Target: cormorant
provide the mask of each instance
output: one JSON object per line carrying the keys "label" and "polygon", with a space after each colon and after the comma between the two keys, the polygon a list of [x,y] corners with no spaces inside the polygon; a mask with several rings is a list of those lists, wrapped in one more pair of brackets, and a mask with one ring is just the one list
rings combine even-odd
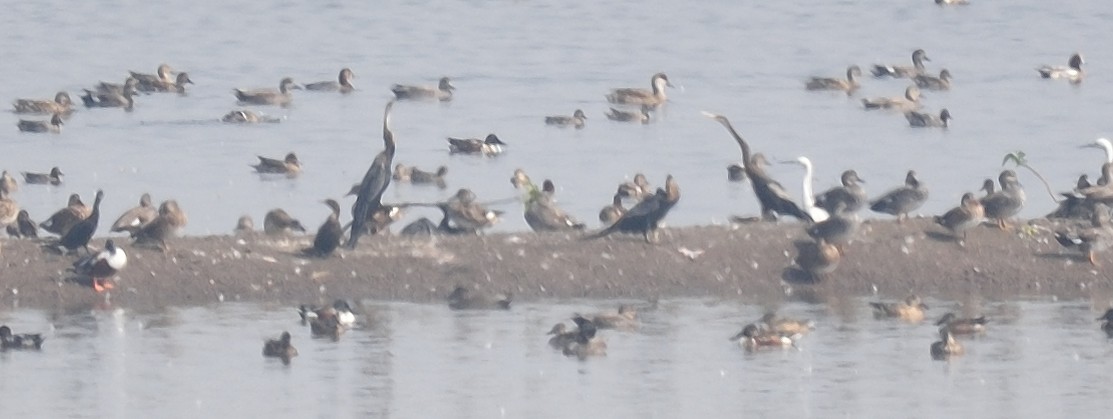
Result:
{"label": "cormorant", "polygon": [[630,209],[616,221],[608,227],[596,233],[589,235],[585,239],[593,239],[603,237],[615,232],[632,233],[640,233],[644,235],[646,241],[652,243],[651,232],[655,235],[660,222],[680,199],[680,189],[674,178],[669,174],[664,189],[657,189],[656,194],[646,198]]}
{"label": "cormorant", "polygon": [[355,203],[352,208],[353,221],[347,246],[350,250],[355,248],[368,220],[368,216],[382,207],[381,201],[382,195],[389,185],[392,177],[391,170],[396,149],[394,135],[390,128],[390,114],[395,101],[391,100],[385,107],[383,121],[383,134],[384,150],[377,155],[368,169],[360,184]]}

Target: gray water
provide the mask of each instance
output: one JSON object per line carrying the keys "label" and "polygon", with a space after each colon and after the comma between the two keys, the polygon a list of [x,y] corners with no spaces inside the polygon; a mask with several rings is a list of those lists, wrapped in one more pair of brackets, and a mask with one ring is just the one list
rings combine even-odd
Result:
{"label": "gray water", "polygon": [[[345,193],[381,149],[380,118],[392,83],[432,84],[442,75],[452,76],[459,90],[452,103],[403,103],[396,107],[394,125],[399,143],[396,161],[428,169],[448,165],[448,190],[394,184],[384,197],[389,202],[437,200],[462,186],[474,189],[483,200],[515,196],[508,179],[515,168],[524,168],[536,179],[553,178],[563,207],[591,224],[620,181],[644,171],[656,186],[671,172],[684,188],[681,204],[669,217],[673,226],[721,222],[733,214],[754,214],[759,210],[748,185],[726,182],[725,166],[738,160],[738,148],[720,125],[700,115],[701,109],[728,115],[756,149],[782,161],[804,154],[815,160],[817,191],[836,184],[839,172],[853,167],[868,181],[867,190],[875,194],[900,184],[907,169],[915,168],[933,193],[921,212],[934,215],[956,205],[961,194],[998,175],[1004,153],[1022,149],[1058,190],[1068,190],[1081,172],[1097,176],[1102,153],[1075,147],[1112,133],[1110,61],[1100,55],[1113,48],[1113,11],[1103,2],[983,1],[967,7],[939,8],[930,1],[783,1],[752,4],[718,1],[683,4],[668,2],[401,1],[397,2],[98,1],[78,3],[49,0],[9,4],[0,18],[1,98],[50,97],[61,88],[74,95],[101,80],[121,82],[129,69],[149,73],[162,61],[193,76],[188,97],[165,94],[140,96],[135,112],[99,109],[78,111],[57,136],[20,134],[11,115],[0,132],[0,167],[13,171],[46,171],[57,164],[69,175],[62,187],[25,187],[13,197],[38,220],[64,205],[69,192],[91,199],[96,188],[106,189],[105,213],[113,216],[134,205],[142,192],[152,192],[156,202],[175,197],[191,217],[185,234],[228,233],[240,215],[251,214],[258,222],[266,211],[279,206],[315,227],[329,212],[319,201]],[[848,64],[906,63],[916,47],[928,50],[930,72],[948,67],[955,75],[953,92],[926,92],[928,109],[949,108],[956,118],[950,131],[911,129],[899,114],[862,111],[858,97],[901,95],[908,80],[867,80],[857,97],[804,91],[803,80],[812,75],[841,76]],[[287,120],[273,126],[228,126],[214,121],[237,106],[231,88],[274,87],[286,75],[300,82],[332,80],[342,66],[355,69],[358,92],[347,96],[296,91],[292,108],[256,108]],[[603,94],[613,87],[647,87],[651,74],[665,71],[677,86],[656,122],[645,126],[608,122]],[[508,153],[494,159],[448,155],[444,136],[480,137],[494,131],[510,144]],[[261,178],[249,168],[257,154],[278,158],[290,150],[300,154],[305,173],[295,180]],[[1074,50],[1085,54],[1089,76],[1081,86],[1037,78],[1035,65],[1064,63]],[[1031,198],[1024,216],[1041,216],[1054,207],[1033,175],[1020,171]],[[545,127],[545,115],[566,114],[582,107],[590,119],[582,132]],[[777,165],[771,172],[798,197],[802,169]],[[497,231],[526,230],[517,204],[504,204],[509,213]]]}
{"label": "gray water", "polygon": [[[1097,417],[1110,410],[1113,392],[1106,383],[1113,364],[1113,345],[1097,327],[1095,311],[1085,304],[1044,302],[986,303],[979,310],[991,318],[990,332],[977,339],[964,339],[967,355],[944,362],[931,360],[928,349],[936,335],[934,326],[873,319],[864,299],[852,299],[825,306],[790,303],[779,308],[782,315],[816,320],[818,329],[797,342],[800,348],[747,353],[727,338],[764,312],[761,306],[724,301],[694,300],[663,301],[654,309],[642,309],[637,331],[602,331],[609,355],[580,362],[548,348],[546,332],[556,322],[574,312],[588,313],[614,307],[610,302],[568,302],[519,305],[509,312],[452,312],[444,305],[365,302],[356,327],[336,341],[312,338],[292,307],[238,303],[145,312],[108,308],[82,307],[59,311],[20,310],[0,312],[0,322],[20,331],[44,331],[47,339],[42,352],[0,352],[0,394],[5,394],[4,417],[380,417],[533,418],[870,417]],[[300,354],[288,366],[259,354],[264,340],[275,336],[288,329]],[[933,319],[957,306],[948,302],[930,301]]]}

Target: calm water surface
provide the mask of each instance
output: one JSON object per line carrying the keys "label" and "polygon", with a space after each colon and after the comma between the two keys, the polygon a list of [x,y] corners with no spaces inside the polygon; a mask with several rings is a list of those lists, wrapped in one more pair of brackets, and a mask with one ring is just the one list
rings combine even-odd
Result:
{"label": "calm water surface", "polygon": [[[719,125],[699,115],[701,109],[727,114],[757,149],[781,160],[807,154],[816,162],[818,190],[835,184],[840,171],[855,167],[875,194],[901,183],[905,171],[914,167],[933,192],[924,213],[940,213],[957,204],[960,195],[999,173],[1003,154],[1021,149],[1058,189],[1068,190],[1079,173],[1097,174],[1101,152],[1074,147],[1113,132],[1110,62],[1102,54],[1113,49],[1113,10],[1104,2],[984,1],[968,7],[940,8],[928,1],[784,1],[742,5],[725,0],[682,5],[668,1],[612,2],[461,1],[333,2],[98,1],[80,3],[48,0],[12,3],[0,18],[1,98],[49,97],[62,88],[73,95],[101,80],[121,81],[128,69],[151,73],[163,61],[192,75],[189,97],[154,95],[140,97],[135,112],[98,109],[76,112],[59,136],[18,134],[11,115],[0,132],[0,167],[13,171],[46,171],[56,164],[69,174],[65,186],[25,188],[14,197],[38,219],[45,218],[74,191],[90,199],[97,187],[106,189],[105,213],[114,215],[132,206],[143,191],[150,191],[157,201],[175,197],[191,215],[186,234],[227,233],[242,213],[260,219],[269,208],[282,207],[312,226],[325,219],[328,209],[318,201],[343,194],[362,174],[380,147],[381,112],[392,83],[432,83],[442,75],[454,76],[458,91],[453,103],[404,103],[396,108],[397,162],[424,167],[449,166],[448,191],[395,184],[384,198],[391,202],[441,199],[460,186],[474,188],[481,198],[493,200],[515,195],[507,179],[520,166],[539,179],[552,178],[568,211],[591,223],[619,182],[642,170],[658,185],[669,172],[677,176],[685,198],[669,220],[675,225],[705,224],[759,209],[748,185],[727,183],[724,166],[738,159],[738,148]],[[803,79],[813,75],[841,76],[848,64],[907,63],[913,48],[927,49],[932,72],[948,67],[955,75],[953,92],[927,92],[928,109],[950,108],[956,119],[950,131],[910,129],[900,115],[860,110],[858,97],[901,94],[908,80],[867,80],[857,98],[803,91]],[[223,125],[214,121],[236,106],[231,88],[274,87],[284,75],[301,82],[333,79],[341,67],[353,67],[359,92],[346,96],[298,91],[292,108],[259,108],[288,119],[282,124],[248,127]],[[644,127],[606,121],[603,95],[610,87],[648,87],[649,76],[663,70],[678,85],[657,121]],[[508,153],[495,159],[448,155],[444,136],[482,136],[493,131],[511,144]],[[1033,68],[1043,63],[1060,64],[1075,50],[1085,53],[1090,76],[1080,88],[1038,78]],[[306,170],[297,180],[259,178],[249,167],[257,154],[277,157],[296,150]],[[583,107],[591,120],[582,132],[543,126],[544,115],[569,113]],[[1040,216],[1054,207],[1033,175],[1020,173],[1031,197],[1025,216]],[[801,170],[794,166],[777,166],[772,173],[797,194]],[[501,231],[526,229],[515,204],[507,204]]]}
{"label": "calm water surface", "polygon": [[[800,349],[747,354],[726,338],[763,313],[763,307],[735,302],[700,300],[663,301],[654,309],[643,310],[638,331],[604,331],[609,356],[580,362],[549,349],[545,333],[557,321],[572,314],[614,307],[610,301],[518,305],[512,312],[451,312],[446,306],[367,302],[361,306],[359,324],[337,341],[311,338],[292,307],[237,303],[151,312],[86,307],[57,312],[22,310],[0,312],[0,321],[22,331],[43,330],[48,338],[42,352],[0,352],[0,392],[6,396],[5,417],[37,417],[47,412],[56,417],[445,417],[472,418],[509,417],[564,418],[573,417],[662,418],[736,417],[1092,417],[1109,410],[1113,391],[1105,384],[1113,363],[1113,344],[1097,328],[1092,307],[1081,303],[1022,302],[984,304],[983,310],[993,320],[988,335],[965,341],[968,355],[948,362],[932,361],[927,349],[935,337],[934,325],[873,320],[864,299],[851,299],[826,306],[791,303],[780,308],[783,315],[817,320],[818,329],[798,342]],[[288,329],[300,354],[289,366],[260,355],[263,340]],[[955,305],[933,300],[932,319]]]}

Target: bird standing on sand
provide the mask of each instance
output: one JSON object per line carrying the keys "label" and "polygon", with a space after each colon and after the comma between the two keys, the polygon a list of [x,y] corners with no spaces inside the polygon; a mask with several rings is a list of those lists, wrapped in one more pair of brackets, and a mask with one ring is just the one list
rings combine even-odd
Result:
{"label": "bird standing on sand", "polygon": [[285,211],[279,208],[277,208],[267,212],[264,219],[264,232],[268,235],[285,235],[293,233],[295,231],[304,233],[305,229],[299,221],[291,216]]}
{"label": "bird standing on sand", "polygon": [[962,242],[965,243],[968,230],[977,226],[985,219],[985,209],[980,201],[973,194],[968,192],[963,195],[959,206],[950,210],[943,215],[935,217],[935,223],[940,225],[950,230],[957,240],[960,233]]}
{"label": "bird standing on sand", "polygon": [[339,221],[340,213],[340,207],[338,202],[333,199],[328,199],[323,202],[331,209],[330,214],[326,221],[320,226],[314,238],[313,247],[303,250],[304,253],[319,257],[328,257],[339,247],[341,239],[343,235],[343,229]]}
{"label": "bird standing on sand", "polygon": [[73,263],[73,271],[79,275],[90,277],[93,289],[99,293],[114,288],[114,284],[109,280],[127,265],[127,257],[124,251],[116,246],[112,239],[107,239],[103,251],[96,254],[86,256]]}
{"label": "bird standing on sand", "polygon": [[820,194],[815,197],[815,205],[826,210],[829,213],[833,213],[838,203],[844,204],[844,210],[850,213],[855,213],[866,204],[868,199],[866,193],[861,185],[865,180],[861,179],[855,170],[846,170],[841,175],[841,186],[830,189]]}
{"label": "bird standing on sand", "polygon": [[353,205],[352,210],[353,219],[347,247],[352,250],[356,247],[360,235],[364,233],[368,217],[382,207],[381,198],[390,183],[392,176],[391,170],[396,150],[394,135],[390,128],[390,114],[395,101],[391,100],[385,107],[383,121],[383,134],[384,150],[376,156],[359,185],[356,201]]}
{"label": "bird standing on sand", "polygon": [[103,191],[98,190],[95,199],[92,211],[88,217],[71,227],[60,239],[59,244],[64,247],[67,251],[73,251],[80,247],[84,248],[87,254],[91,253],[88,246],[88,243],[94,234],[97,228],[99,220],[99,207],[104,195]]}
{"label": "bird standing on sand", "polygon": [[999,176],[999,182],[1001,186],[1001,190],[988,195],[980,200],[981,204],[984,208],[984,216],[989,219],[997,221],[998,226],[1002,229],[1009,228],[1007,220],[1020,212],[1024,205],[1026,196],[1015,172],[1011,170],[1004,170]]}
{"label": "bird standing on sand", "polygon": [[586,237],[586,239],[593,239],[606,236],[615,232],[630,233],[639,233],[643,235],[647,243],[655,243],[660,222],[676,204],[680,198],[680,189],[673,176],[669,175],[666,180],[666,185],[664,189],[658,188],[655,194],[644,199],[636,205],[628,210],[614,223],[600,231]]}
{"label": "bird standing on sand", "polygon": [[779,214],[787,214],[809,223],[814,221],[810,215],[805,212],[793,202],[781,184],[766,174],[764,168],[769,163],[761,153],[752,154],[749,145],[737,132],[725,116],[704,112],[704,115],[717,121],[725,127],[741,149],[744,169],[751,182],[754,191],[761,205],[763,219],[774,222]]}
{"label": "bird standing on sand", "polygon": [[946,360],[953,356],[960,356],[964,354],[964,348],[954,337],[952,332],[947,328],[941,328],[939,332],[941,340],[933,343],[930,348],[931,357],[936,360]]}
{"label": "bird standing on sand", "polygon": [[897,216],[898,224],[907,218],[909,213],[920,208],[929,196],[927,188],[917,179],[915,171],[909,170],[906,175],[904,185],[881,195],[870,204],[871,211],[893,215]]}
{"label": "bird standing on sand", "polygon": [[181,227],[185,226],[187,222],[187,218],[185,214],[179,206],[176,200],[167,200],[160,204],[157,217],[132,234],[136,245],[153,245],[164,252],[168,250],[166,240],[174,236]]}
{"label": "bird standing on sand", "polygon": [[138,206],[128,210],[117,219],[111,227],[110,232],[125,232],[132,233],[153,220],[157,217],[158,213],[157,209],[153,205],[149,193],[144,193],[141,197]]}

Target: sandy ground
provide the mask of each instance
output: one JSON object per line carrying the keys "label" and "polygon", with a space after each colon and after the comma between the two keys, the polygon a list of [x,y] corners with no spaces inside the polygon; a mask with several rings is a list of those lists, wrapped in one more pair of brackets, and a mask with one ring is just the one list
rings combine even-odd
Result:
{"label": "sandy ground", "polygon": [[832,297],[878,294],[878,298],[898,298],[910,293],[955,300],[971,298],[1007,299],[1033,296],[1107,299],[1113,289],[1112,260],[1096,268],[1056,243],[1046,220],[1009,232],[986,226],[972,230],[963,248],[924,218],[901,224],[889,221],[867,221],[855,242],[849,245],[838,269],[818,283],[807,283],[791,266],[797,250],[794,242],[808,238],[800,224],[792,223],[671,228],[663,230],[659,244],[646,244],[640,237],[619,235],[597,240],[581,240],[579,233],[538,235],[531,232],[478,236],[411,239],[394,236],[364,238],[356,252],[343,250],[327,260],[299,257],[298,249],[307,246],[312,237],[275,238],[259,235],[174,238],[169,251],[135,248],[118,238],[129,255],[129,265],[119,274],[116,288],[103,296],[68,279],[67,269],[77,257],[45,252],[37,241],[0,239],[0,304],[36,307],[96,303],[107,298],[115,305],[134,307],[207,304],[223,301],[317,302],[338,298],[441,302],[457,283],[488,291],[512,292],[516,300],[709,297],[763,301],[805,300],[818,302]]}

